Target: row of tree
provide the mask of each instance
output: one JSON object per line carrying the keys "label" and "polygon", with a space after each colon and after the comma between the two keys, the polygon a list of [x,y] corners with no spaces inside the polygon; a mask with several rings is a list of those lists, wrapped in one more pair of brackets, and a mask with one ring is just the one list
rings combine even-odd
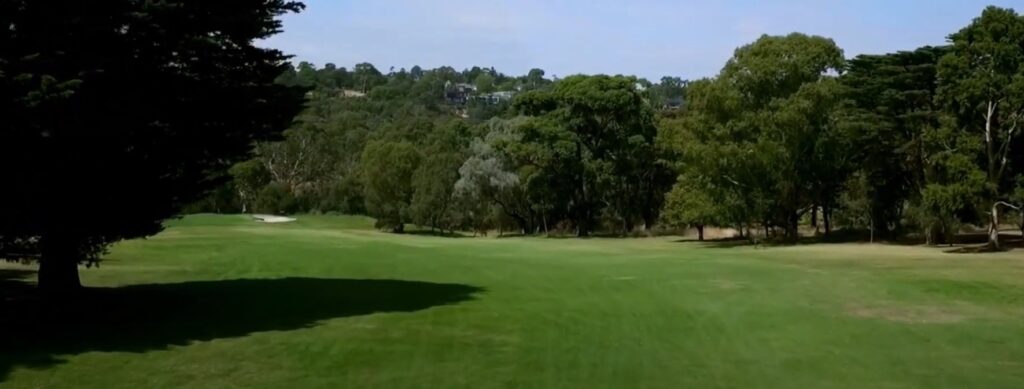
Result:
{"label": "row of tree", "polygon": [[[584,234],[611,226],[631,231],[636,225],[654,226],[663,196],[676,176],[656,146],[656,106],[664,108],[683,98],[685,82],[668,76],[659,83],[624,76],[572,77],[560,80],[545,79],[543,70],[533,69],[526,76],[510,77],[489,69],[474,68],[459,73],[450,68],[401,70],[382,75],[370,64],[359,64],[353,72],[330,65],[319,69],[303,63],[278,77],[281,84],[310,87],[308,107],[282,141],[258,143],[255,158],[231,168],[232,181],[189,211],[294,213],[301,212],[335,212],[374,215],[381,228],[402,231],[408,222],[443,230],[461,229],[483,232],[496,228],[531,233],[556,229]],[[493,79],[519,96],[513,102],[472,100],[463,108],[446,99],[446,91],[454,84],[476,84],[482,91],[480,78]],[[373,80],[365,94],[354,94],[362,74]]]}
{"label": "row of tree", "polygon": [[[762,38],[737,50],[718,76],[691,83],[669,76],[656,83],[624,76],[577,76],[549,79],[538,69],[516,78],[488,68],[379,71],[367,63],[347,68],[288,65],[284,53],[252,44],[280,32],[279,15],[303,9],[302,3],[287,0],[107,2],[86,8],[71,0],[43,2],[12,0],[0,6],[0,156],[6,188],[0,195],[0,260],[40,261],[39,286],[58,292],[78,287],[77,264],[94,263],[112,242],[156,234],[165,219],[189,210],[366,213],[378,218],[381,227],[401,231],[408,222],[438,228],[482,231],[513,226],[526,234],[554,230],[586,235],[596,231],[629,231],[642,226],[731,226],[748,236],[761,233],[795,239],[802,223],[863,229],[888,237],[917,231],[934,243],[947,241],[966,223],[988,226],[990,244],[999,246],[999,227],[1010,211],[1024,230],[1024,136],[1024,19],[1013,10],[990,7],[968,26],[950,36],[950,45],[848,60],[830,39],[799,34]],[[450,99],[452,85],[464,92],[468,83],[480,94],[499,90],[516,99]]]}
{"label": "row of tree", "polygon": [[[766,36],[738,49],[716,77],[690,82],[667,76],[657,83],[625,76],[578,76],[549,80],[538,68],[521,77],[507,76],[491,68],[378,71],[370,64],[359,64],[351,71],[331,65],[318,69],[304,62],[279,78],[280,83],[312,87],[307,110],[282,142],[260,143],[255,160],[234,167],[232,186],[202,205],[202,209],[363,213],[377,217],[381,228],[401,231],[408,222],[443,230],[483,230],[514,227],[525,234],[558,230],[584,235],[597,231],[625,232],[662,225],[672,227],[732,226],[741,234],[797,239],[805,222],[829,235],[837,227],[870,231],[873,237],[894,238],[909,233],[921,233],[932,243],[948,242],[964,223],[989,226],[991,244],[998,245],[998,228],[1006,211],[1020,215],[1024,192],[1021,122],[1024,118],[1024,19],[1012,10],[990,7],[966,28],[949,36],[950,45],[882,55],[862,55],[848,61],[832,39],[795,33],[785,36]],[[445,100],[445,87],[454,83],[474,84],[481,91],[507,90],[518,94],[512,102],[472,102],[463,112]],[[354,97],[343,90],[365,91],[366,97]]]}
{"label": "row of tree", "polygon": [[[671,219],[677,223],[729,225],[742,229],[758,224],[769,230],[779,225],[787,238],[796,238],[798,225],[807,213],[814,223],[820,213],[827,234],[838,211],[849,225],[862,227],[888,238],[914,230],[922,232],[932,244],[950,240],[964,222],[988,226],[990,245],[999,246],[1000,215],[1007,210],[1020,211],[1024,201],[1024,159],[1020,134],[1024,119],[1024,19],[1012,10],[990,7],[967,27],[949,36],[951,45],[883,55],[863,55],[845,62],[841,50],[829,39],[795,34],[783,37],[765,37],[739,49],[717,77],[690,84],[686,114],[666,122],[678,148],[681,175],[670,196]],[[1018,221],[1024,233],[1024,218]]]}

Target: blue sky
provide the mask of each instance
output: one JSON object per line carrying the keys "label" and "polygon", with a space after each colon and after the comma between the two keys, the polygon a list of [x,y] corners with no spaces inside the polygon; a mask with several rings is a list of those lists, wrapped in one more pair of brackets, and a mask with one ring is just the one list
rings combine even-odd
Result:
{"label": "blue sky", "polygon": [[520,75],[537,66],[550,75],[564,76],[579,73],[633,74],[655,80],[666,74],[691,79],[715,75],[736,48],[752,41],[762,34],[783,34],[796,31],[833,38],[849,57],[864,53],[882,53],[944,43],[946,36],[969,23],[987,5],[992,4],[1024,11],[1024,0],[788,0],[766,1],[742,0],[636,0],[632,1],[572,0],[363,0],[305,0],[307,8],[302,14],[285,16],[285,32],[262,43],[319,65],[329,62],[348,67],[359,62],[371,62],[383,71],[416,65],[429,68],[447,65],[460,69],[477,66],[493,66],[504,73]]}

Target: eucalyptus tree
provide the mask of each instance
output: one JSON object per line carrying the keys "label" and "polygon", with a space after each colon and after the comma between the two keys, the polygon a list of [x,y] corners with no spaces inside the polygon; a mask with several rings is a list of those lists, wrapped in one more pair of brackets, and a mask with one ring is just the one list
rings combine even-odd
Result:
{"label": "eucalyptus tree", "polygon": [[568,201],[568,216],[579,236],[590,235],[605,208],[611,205],[611,211],[617,215],[625,229],[631,229],[640,214],[637,208],[650,204],[634,203],[643,190],[644,170],[655,169],[656,158],[652,158],[657,131],[653,110],[636,87],[636,79],[631,77],[598,75],[594,76],[572,76],[557,82],[548,90],[531,91],[517,98],[515,105],[522,113],[536,117],[535,126],[525,127],[523,142],[533,147],[534,152],[550,159],[544,174],[557,176]]}
{"label": "eucalyptus tree", "polygon": [[734,220],[741,225],[755,220],[766,226],[784,226],[789,239],[796,239],[798,222],[803,214],[820,206],[828,208],[837,197],[845,175],[849,174],[850,159],[845,153],[846,136],[838,113],[841,100],[841,90],[834,78],[845,66],[842,50],[830,39],[794,33],[786,36],[763,36],[755,42],[739,48],[715,78],[691,83],[688,88],[686,111],[677,122],[686,144],[680,145],[684,160],[682,168],[708,185],[735,198],[734,206],[744,208],[730,213],[748,220]]}
{"label": "eucalyptus tree", "polygon": [[1016,182],[1011,175],[1020,173],[1009,168],[1014,141],[1024,129],[1024,47],[1024,18],[1013,10],[991,6],[970,24],[949,37],[952,44],[949,53],[939,62],[939,97],[949,112],[955,116],[957,128],[979,136],[983,143],[979,167],[984,171],[986,178],[984,196],[989,215],[989,245],[999,248],[1000,209],[1015,206],[1007,201],[1011,187]]}

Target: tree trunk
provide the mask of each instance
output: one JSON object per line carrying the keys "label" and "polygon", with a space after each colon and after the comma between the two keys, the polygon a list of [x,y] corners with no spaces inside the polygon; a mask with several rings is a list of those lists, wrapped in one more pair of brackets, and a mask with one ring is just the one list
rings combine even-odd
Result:
{"label": "tree trunk", "polygon": [[[585,237],[589,235],[590,208],[587,184],[587,180],[585,172],[580,172],[578,177],[580,188],[579,198],[580,198],[579,204],[576,205],[577,223],[577,237]],[[578,140],[575,144],[576,148],[576,160],[583,162],[582,144]]]}
{"label": "tree trunk", "polygon": [[585,237],[589,236],[589,230],[586,224],[587,223],[582,220],[581,220],[577,222],[576,229],[576,233],[577,237]]}
{"label": "tree trunk", "polygon": [[696,226],[698,233],[698,240],[702,242],[704,241],[704,225],[698,225]]}
{"label": "tree trunk", "polygon": [[816,205],[812,207],[811,212],[811,219],[810,221],[811,225],[815,230],[815,234],[817,234],[819,225],[818,224],[818,206]]}
{"label": "tree trunk", "polygon": [[870,243],[874,243],[875,229],[874,217],[870,217],[869,223],[870,235]]}
{"label": "tree trunk", "polygon": [[831,216],[832,211],[831,207],[827,206],[823,206],[822,217],[823,215],[823,221],[825,232],[825,236],[830,236],[832,229],[831,220]]}
{"label": "tree trunk", "polygon": [[790,214],[786,224],[786,237],[791,240],[795,242],[799,240],[799,215],[795,212]]}
{"label": "tree trunk", "polygon": [[1020,206],[1018,210],[1019,215],[1020,219],[1019,222],[1019,226],[1021,234],[1021,245],[1024,246],[1024,206]]}
{"label": "tree trunk", "polygon": [[996,249],[1000,249],[999,236],[999,202],[993,204],[991,211],[988,244],[991,248]]}
{"label": "tree trunk", "polygon": [[644,230],[649,236],[656,224],[656,217],[654,212],[649,211],[645,211],[643,216],[644,222]]}
{"label": "tree trunk", "polygon": [[55,294],[62,294],[75,291],[81,288],[78,270],[78,263],[81,256],[72,240],[48,236],[41,240],[41,254],[38,276],[38,287],[48,293]]}

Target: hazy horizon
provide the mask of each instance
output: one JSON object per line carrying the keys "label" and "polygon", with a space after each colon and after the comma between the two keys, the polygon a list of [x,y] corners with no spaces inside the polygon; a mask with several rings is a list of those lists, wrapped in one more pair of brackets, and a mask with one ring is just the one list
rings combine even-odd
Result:
{"label": "hazy horizon", "polygon": [[[284,32],[262,43],[296,56],[293,60],[350,67],[359,62],[370,62],[383,71],[393,68],[452,66],[459,70],[476,66],[492,66],[506,74],[524,74],[531,68],[543,68],[549,76],[583,73],[629,74],[656,80],[665,75],[694,79],[715,75],[736,48],[765,34],[775,35],[799,32],[830,37],[845,51],[846,56],[883,53],[945,43],[947,35],[963,27],[992,2],[975,0],[899,1],[868,0],[859,2],[788,0],[766,4],[754,1],[679,2],[644,0],[622,4],[612,1],[540,0],[477,2],[463,0],[366,2],[307,0],[304,13],[284,16]],[[993,5],[1008,7],[1023,5],[1004,0]]]}

